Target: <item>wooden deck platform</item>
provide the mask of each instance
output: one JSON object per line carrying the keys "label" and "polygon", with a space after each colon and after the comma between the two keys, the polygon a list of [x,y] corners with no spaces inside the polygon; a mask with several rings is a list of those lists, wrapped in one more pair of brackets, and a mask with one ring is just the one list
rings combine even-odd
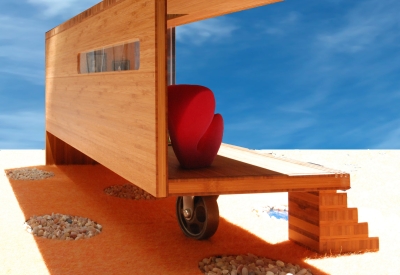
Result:
{"label": "wooden deck platform", "polygon": [[211,167],[202,169],[186,170],[180,168],[171,146],[168,149],[168,189],[169,195],[208,195],[242,193],[288,192],[289,209],[288,230],[289,239],[303,246],[320,253],[339,253],[369,251],[379,250],[379,237],[368,237],[368,223],[358,223],[358,208],[347,208],[347,193],[337,193],[337,190],[350,190],[350,174],[319,165],[281,158],[226,144],[222,144],[217,156]]}
{"label": "wooden deck platform", "polygon": [[313,164],[280,158],[265,154],[257,153],[256,151],[230,145],[222,144],[217,156],[211,167],[202,169],[186,170],[181,168],[170,145],[168,149],[168,191],[169,195],[206,195],[248,193],[291,192],[318,191],[323,190],[346,190],[350,188],[350,175],[341,171],[336,170]]}

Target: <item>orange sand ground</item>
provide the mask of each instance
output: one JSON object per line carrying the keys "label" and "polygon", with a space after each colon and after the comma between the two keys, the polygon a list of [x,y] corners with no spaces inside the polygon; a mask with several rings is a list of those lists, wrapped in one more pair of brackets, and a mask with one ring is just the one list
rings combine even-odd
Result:
{"label": "orange sand ground", "polygon": [[[311,269],[314,274],[393,274],[397,272],[400,256],[400,236],[399,232],[400,220],[399,204],[400,200],[400,151],[273,151],[298,160],[315,162],[326,166],[351,172],[352,189],[348,191],[349,207],[359,207],[359,220],[369,222],[370,236],[379,236],[381,251],[348,255],[319,255],[287,240],[287,222],[259,217],[251,210],[257,205],[287,204],[287,195],[283,193],[220,196],[218,200],[220,211],[220,225],[215,235],[207,241],[197,241],[186,238],[180,230],[175,217],[175,197],[150,201],[133,201],[107,196],[102,190],[108,186],[127,183],[123,179],[101,166],[56,166],[41,167],[44,163],[44,150],[23,150],[17,151],[1,150],[0,158],[0,274],[164,274],[201,274],[196,265],[200,259],[214,255],[249,253],[293,263]],[[104,226],[101,234],[88,240],[72,241],[49,240],[35,237],[23,230],[23,222],[33,215],[51,214],[53,212],[88,217]],[[3,169],[26,167],[32,166],[55,172],[55,178],[37,181],[20,181],[8,180]]]}

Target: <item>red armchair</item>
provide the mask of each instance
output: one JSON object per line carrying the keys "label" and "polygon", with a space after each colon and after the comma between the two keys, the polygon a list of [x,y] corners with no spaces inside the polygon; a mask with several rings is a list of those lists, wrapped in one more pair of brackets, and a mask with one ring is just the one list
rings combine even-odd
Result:
{"label": "red armchair", "polygon": [[223,117],[219,114],[214,114],[215,108],[215,99],[212,91],[204,86],[180,84],[168,86],[168,125],[169,133],[173,149],[178,160],[183,168],[189,169],[206,167],[211,165],[221,145],[223,133]]}

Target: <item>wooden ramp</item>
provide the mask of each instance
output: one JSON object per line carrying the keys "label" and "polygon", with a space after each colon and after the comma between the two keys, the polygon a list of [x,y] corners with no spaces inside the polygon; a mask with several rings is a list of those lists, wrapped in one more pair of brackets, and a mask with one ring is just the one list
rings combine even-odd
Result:
{"label": "wooden ramp", "polygon": [[168,186],[169,195],[212,195],[221,194],[246,193],[288,192],[289,206],[289,218],[288,223],[289,239],[312,250],[322,253],[340,253],[379,250],[379,237],[368,237],[368,223],[358,223],[358,213],[357,208],[347,208],[347,193],[337,193],[337,190],[350,190],[350,174],[315,164],[280,158],[271,155],[258,153],[244,148],[223,144],[211,168],[192,170],[181,169],[171,147],[168,152],[169,173]]}

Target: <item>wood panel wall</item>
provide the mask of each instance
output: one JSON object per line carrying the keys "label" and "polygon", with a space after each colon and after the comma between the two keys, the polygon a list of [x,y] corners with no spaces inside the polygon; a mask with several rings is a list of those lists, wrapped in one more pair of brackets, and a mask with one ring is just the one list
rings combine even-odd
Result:
{"label": "wood panel wall", "polygon": [[[76,150],[91,159],[105,166],[155,196],[160,197],[167,196],[167,129],[166,71],[166,0],[121,0],[103,2],[52,30],[46,34],[46,129],[47,133],[46,146],[48,164],[72,164],[83,158],[75,151],[76,158],[67,157],[69,151]],[[83,74],[78,74],[78,57],[80,53],[136,39],[140,40],[140,70]],[[63,150],[57,150],[57,144],[64,141]]]}

